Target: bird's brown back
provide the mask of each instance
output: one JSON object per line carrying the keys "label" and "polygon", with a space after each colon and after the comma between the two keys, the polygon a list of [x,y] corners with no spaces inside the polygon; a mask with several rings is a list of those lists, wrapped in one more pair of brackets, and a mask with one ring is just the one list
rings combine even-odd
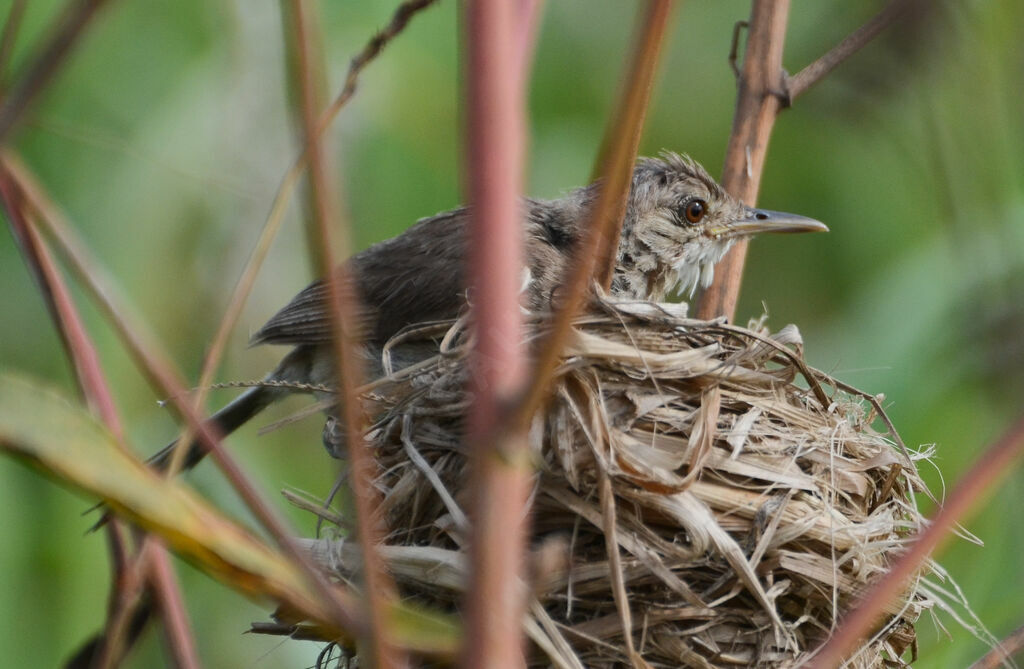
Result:
{"label": "bird's brown back", "polygon": [[[457,317],[467,302],[464,270],[468,244],[467,231],[469,209],[464,207],[421,220],[397,237],[375,244],[352,258],[346,265],[353,273],[362,309],[363,333],[368,343],[380,346],[405,326]],[[534,310],[544,309],[557,289],[578,237],[582,210],[590,200],[588,189],[579,189],[574,198],[551,201],[524,199],[525,239],[529,284],[525,289],[528,306]],[[251,344],[320,344],[330,342],[331,328],[326,309],[326,285],[318,279],[299,293],[252,337]]]}
{"label": "bird's brown back", "polygon": [[[466,209],[458,209],[420,221],[397,237],[378,243],[353,257],[346,265],[353,273],[362,310],[363,333],[369,343],[382,344],[404,327],[411,324],[455,317],[465,303],[463,279],[466,248],[465,231]],[[330,342],[331,329],[326,306],[326,285],[318,279],[302,291],[264,325],[252,338],[251,344],[317,344]]]}

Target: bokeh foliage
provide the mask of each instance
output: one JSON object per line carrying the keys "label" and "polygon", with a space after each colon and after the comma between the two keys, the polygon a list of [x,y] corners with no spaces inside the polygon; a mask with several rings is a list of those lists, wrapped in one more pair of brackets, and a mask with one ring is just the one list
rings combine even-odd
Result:
{"label": "bokeh foliage", "polygon": [[[865,390],[886,394],[890,413],[908,444],[938,443],[937,470],[924,472],[936,491],[959,474],[1024,406],[1024,128],[1022,105],[1024,5],[1014,0],[940,3],[930,19],[889,33],[802,98],[775,125],[759,204],[818,217],[833,228],[829,235],[758,240],[752,247],[739,318],[759,315],[766,303],[774,326],[795,322],[804,334],[810,362]],[[150,0],[144,3],[113,2],[102,13],[13,142],[183,366],[193,376],[296,145],[285,97],[279,6],[267,1]],[[456,2],[444,0],[422,16],[368,69],[332,140],[345,180],[342,191],[359,248],[395,234],[417,218],[459,204],[461,152]],[[107,580],[101,538],[82,534],[92,521],[79,515],[88,505],[10,460],[0,459],[0,512],[6,539],[0,562],[7,586],[0,590],[0,654],[10,666],[53,666],[101,625]],[[530,91],[529,193],[552,197],[587,179],[617,81],[633,15],[632,3],[560,0],[547,6]],[[685,2],[677,12],[642,148],[684,150],[718,173],[731,123],[735,86],[726,60],[733,23],[748,13],[747,1]],[[1024,527],[1016,517],[1024,501],[1024,479],[1015,471],[967,527],[986,542],[984,549],[955,539],[940,556],[991,630],[1000,637],[1024,621]],[[185,567],[182,575],[202,657],[212,666],[307,666],[318,648],[239,634],[267,613]],[[5,296],[0,328],[0,365],[72,387],[58,339],[8,234],[0,235],[0,280]],[[220,377],[226,381],[259,378],[280,352],[245,348],[246,336],[311,278],[296,207],[268,262]],[[229,442],[268,491],[288,486],[324,494],[334,477],[313,420],[258,438],[252,425]],[[92,308],[85,309],[134,442],[144,454],[164,444],[176,429]],[[785,62],[795,72],[871,15],[882,2],[794,1]],[[323,4],[332,91],[338,88],[350,55],[391,15],[393,0]],[[922,667],[965,666],[985,647],[953,625],[951,642],[925,618],[919,627]],[[36,0],[29,4],[12,65],[21,66],[61,2]],[[208,467],[190,477],[202,492],[238,515],[242,509]],[[128,666],[160,665],[159,636],[152,634]],[[311,517],[291,512],[299,528],[312,533]]]}

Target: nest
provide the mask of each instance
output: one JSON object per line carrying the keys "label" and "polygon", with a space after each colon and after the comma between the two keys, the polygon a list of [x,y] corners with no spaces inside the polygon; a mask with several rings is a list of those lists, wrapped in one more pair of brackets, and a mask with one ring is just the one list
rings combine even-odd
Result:
{"label": "nest", "polygon": [[[581,667],[635,666],[630,657],[634,651],[652,667],[785,667],[799,664],[828,636],[842,610],[889,567],[902,542],[922,524],[912,494],[924,488],[913,461],[875,399],[805,365],[799,331],[791,325],[772,335],[758,322],[746,328],[689,319],[679,305],[604,302],[576,324],[575,336],[555,380],[551,401],[529,431],[538,469],[532,503],[532,572],[526,632],[531,641],[528,666]],[[404,594],[437,607],[454,609],[463,595],[466,477],[462,430],[467,403],[463,324],[455,323],[442,339],[439,354],[378,382],[368,398],[379,418],[371,434],[381,472],[377,481],[390,534],[384,552]],[[884,624],[850,661],[850,666],[903,665],[902,655],[915,642],[914,620],[935,602],[915,584],[889,607]],[[310,542],[323,560],[347,578],[358,563],[358,548],[344,541]],[[441,336],[428,330],[393,344]]]}

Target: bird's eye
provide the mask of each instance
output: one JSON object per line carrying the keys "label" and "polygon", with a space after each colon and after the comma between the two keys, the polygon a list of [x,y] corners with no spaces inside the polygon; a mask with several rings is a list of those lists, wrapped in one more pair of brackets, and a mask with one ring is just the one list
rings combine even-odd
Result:
{"label": "bird's eye", "polygon": [[687,221],[692,224],[700,222],[705,215],[707,210],[707,206],[705,201],[700,199],[694,199],[687,202],[684,209],[684,214]]}

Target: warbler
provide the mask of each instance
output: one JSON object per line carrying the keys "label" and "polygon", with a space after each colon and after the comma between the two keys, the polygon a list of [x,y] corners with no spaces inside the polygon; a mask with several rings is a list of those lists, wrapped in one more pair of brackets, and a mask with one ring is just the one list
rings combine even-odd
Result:
{"label": "warbler", "polygon": [[[712,283],[715,265],[738,239],[756,234],[828,231],[823,223],[803,216],[749,207],[729,195],[697,162],[683,155],[665,151],[657,158],[639,158],[633,174],[610,289],[612,297],[658,301],[674,290],[687,295]],[[455,318],[467,306],[465,266],[468,249],[467,223],[472,213],[471,207],[463,207],[422,219],[397,237],[375,244],[346,261],[360,303],[366,358],[374,362],[385,343],[403,328],[420,323]],[[252,336],[251,344],[286,344],[294,347],[260,385],[250,388],[210,418],[222,434],[229,434],[271,404],[304,386],[334,386],[335,381],[326,285],[319,279],[304,289]],[[601,185],[598,181],[553,200],[525,198],[521,200],[525,250],[523,305],[534,312],[548,311],[583,236]],[[185,469],[194,466],[205,454],[199,443],[192,443],[184,460]],[[158,467],[168,463],[173,443],[150,459]]]}

